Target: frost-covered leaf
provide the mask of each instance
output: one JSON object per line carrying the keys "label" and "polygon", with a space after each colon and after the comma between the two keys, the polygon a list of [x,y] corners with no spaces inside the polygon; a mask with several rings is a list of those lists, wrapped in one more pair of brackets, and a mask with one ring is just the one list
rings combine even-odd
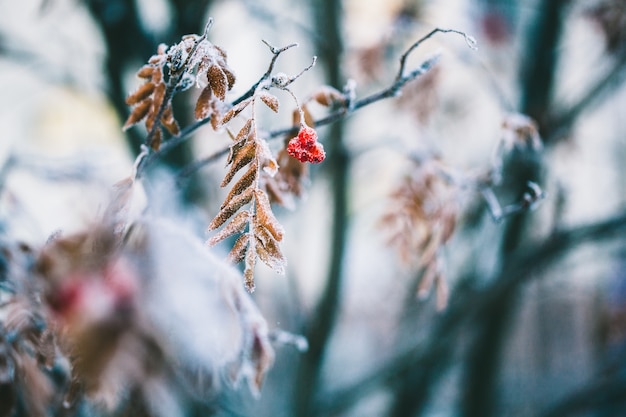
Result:
{"label": "frost-covered leaf", "polygon": [[147,98],[133,108],[123,127],[123,131],[128,129],[142,120],[146,117],[152,105],[152,98]]}
{"label": "frost-covered leaf", "polygon": [[125,101],[127,105],[134,105],[144,100],[150,96],[154,92],[155,86],[154,82],[147,82],[142,85],[134,92],[128,96]]}
{"label": "frost-covered leaf", "polygon": [[256,142],[252,141],[248,141],[245,145],[233,152],[232,162],[231,162],[229,170],[226,174],[221,184],[221,188],[227,185],[241,168],[242,168],[252,161],[256,156]]}
{"label": "frost-covered leaf", "polygon": [[345,96],[341,92],[334,88],[329,86],[322,86],[312,95],[312,99],[318,103],[324,106],[328,107],[335,103],[345,103]]}
{"label": "frost-covered leaf", "polygon": [[257,204],[257,210],[256,215],[258,223],[266,228],[277,241],[281,241],[284,234],[284,230],[273,214],[267,195],[263,190],[258,189],[254,191]]}
{"label": "frost-covered leaf", "polygon": [[223,101],[225,98],[226,93],[228,89],[228,80],[226,75],[222,69],[217,65],[213,65],[208,68],[207,74],[207,78],[210,86],[212,90],[216,97]]}
{"label": "frost-covered leaf", "polygon": [[232,248],[227,258],[228,261],[235,264],[240,262],[244,260],[245,256],[248,246],[250,237],[250,233],[245,233],[240,236],[235,243]]}
{"label": "frost-covered leaf", "polygon": [[249,213],[246,211],[242,211],[233,217],[231,221],[218,233],[209,239],[206,243],[210,246],[213,246],[223,240],[227,238],[243,231],[248,223],[249,219]]}
{"label": "frost-covered leaf", "polygon": [[196,120],[200,120],[204,119],[211,114],[210,102],[212,95],[211,87],[207,86],[202,91],[196,103],[194,115],[195,115]]}
{"label": "frost-covered leaf", "polygon": [[235,117],[239,114],[252,102],[252,98],[249,98],[239,103],[231,108],[223,117],[221,121],[222,125],[228,123],[231,119]]}
{"label": "frost-covered leaf", "polygon": [[241,194],[252,186],[254,182],[258,176],[258,167],[256,161],[250,164],[248,169],[234,185],[222,204],[222,207],[226,205],[236,196]]}
{"label": "frost-covered leaf", "polygon": [[244,205],[248,203],[253,199],[254,193],[253,189],[249,189],[232,199],[226,206],[224,206],[208,226],[208,230],[212,230],[216,229],[226,222],[230,218]]}
{"label": "frost-covered leaf", "polygon": [[271,94],[266,92],[259,93],[259,97],[263,103],[267,105],[271,110],[277,113],[279,109],[279,101],[277,97]]}

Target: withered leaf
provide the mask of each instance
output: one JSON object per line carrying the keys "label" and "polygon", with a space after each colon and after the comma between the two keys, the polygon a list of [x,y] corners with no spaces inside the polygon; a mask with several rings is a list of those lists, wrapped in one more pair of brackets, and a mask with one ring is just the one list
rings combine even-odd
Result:
{"label": "withered leaf", "polygon": [[151,78],[154,72],[155,68],[151,65],[145,65],[139,69],[136,74],[138,77],[147,79]]}
{"label": "withered leaf", "polygon": [[334,88],[329,86],[322,86],[312,97],[313,100],[322,105],[327,107],[331,105],[336,102],[343,103],[345,102],[345,96],[341,92]]}
{"label": "withered leaf", "polygon": [[281,274],[285,273],[286,260],[282,254],[276,241],[270,236],[270,239],[265,244],[258,238],[256,238],[256,249],[258,257],[268,266],[277,273]]}
{"label": "withered leaf", "polygon": [[123,130],[126,130],[137,123],[144,119],[148,113],[152,105],[152,99],[148,98],[141,102],[136,106],[132,110],[123,127]]}
{"label": "withered leaf", "polygon": [[253,123],[253,119],[248,119],[237,135],[235,139],[236,143],[248,137],[249,136],[252,129]]}
{"label": "withered leaf", "polygon": [[152,82],[147,82],[142,85],[134,92],[127,97],[125,101],[127,105],[134,105],[144,100],[152,94],[155,88],[155,84]]}
{"label": "withered leaf", "polygon": [[226,75],[228,84],[228,89],[230,90],[234,86],[236,79],[235,75],[234,74],[230,69],[226,67],[222,67],[222,69]]}
{"label": "withered leaf", "polygon": [[[307,105],[303,104],[301,107],[304,114],[304,123],[311,127],[315,127],[315,120],[309,110]],[[293,125],[296,126],[300,125],[301,121],[301,117],[299,109],[294,109],[292,115]]]}
{"label": "withered leaf", "polygon": [[232,199],[229,204],[222,208],[216,216],[211,222],[208,227],[208,230],[215,230],[223,224],[230,218],[244,205],[250,202],[254,194],[253,189],[249,189]]}
{"label": "withered leaf", "polygon": [[154,135],[150,144],[150,146],[154,151],[159,150],[162,140],[162,130],[159,128],[157,128],[154,133]]}
{"label": "withered leaf", "polygon": [[216,97],[223,101],[225,97],[228,87],[228,80],[226,75],[222,69],[217,65],[213,64],[215,65],[211,65],[207,71],[207,77],[209,85]]}
{"label": "withered leaf", "polygon": [[247,139],[247,137],[246,137],[239,140],[237,141],[230,146],[229,150],[229,154],[227,158],[227,165],[231,164],[236,155],[238,155],[241,148],[245,145],[250,143]]}
{"label": "withered leaf", "polygon": [[252,102],[252,97],[241,102],[234,106],[226,113],[222,119],[221,123],[224,124],[228,123],[229,121],[240,113]]}
{"label": "withered leaf", "polygon": [[210,115],[211,115],[211,108],[210,104],[212,93],[210,86],[206,86],[202,91],[196,103],[195,110],[195,116],[196,120],[200,120],[204,119]]}
{"label": "withered leaf", "polygon": [[161,122],[166,129],[167,129],[170,134],[174,135],[178,135],[180,132],[180,128],[177,122],[174,117],[173,112],[172,105],[171,103],[164,109],[163,114],[161,118]]}
{"label": "withered leaf", "polygon": [[228,261],[235,264],[240,262],[244,260],[250,237],[250,234],[246,233],[240,236],[235,243],[232,248],[227,258]]}
{"label": "withered leaf", "polygon": [[234,185],[222,204],[222,208],[228,204],[232,198],[243,193],[246,190],[252,186],[253,182],[257,179],[258,175],[258,166],[256,162],[250,164],[249,168]]}
{"label": "withered leaf", "polygon": [[232,179],[239,170],[249,163],[255,158],[256,154],[256,143],[253,141],[248,141],[245,145],[238,149],[233,151],[232,164],[231,162],[229,170],[226,174],[221,184],[221,187],[225,187]]}
{"label": "withered leaf", "polygon": [[277,113],[279,109],[279,101],[277,97],[271,94],[266,92],[259,93],[259,97],[263,103],[267,105],[270,109]]}
{"label": "withered leaf", "polygon": [[258,223],[266,228],[277,241],[281,241],[284,235],[284,230],[273,214],[267,194],[263,190],[257,189],[254,191],[257,204],[256,215]]}
{"label": "withered leaf", "polygon": [[245,266],[244,273],[245,287],[247,291],[251,293],[254,292],[255,287],[254,278],[254,269],[256,262],[256,258],[257,254],[253,244],[250,244],[249,248],[245,256]]}
{"label": "withered leaf", "polygon": [[248,211],[242,211],[235,216],[222,230],[207,241],[208,246],[213,246],[225,239],[238,233],[242,232],[248,223],[250,216]]}

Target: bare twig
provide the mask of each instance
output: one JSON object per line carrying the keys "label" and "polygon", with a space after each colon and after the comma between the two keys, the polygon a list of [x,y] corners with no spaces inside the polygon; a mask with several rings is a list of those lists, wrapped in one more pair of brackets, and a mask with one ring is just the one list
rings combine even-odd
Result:
{"label": "bare twig", "polygon": [[477,49],[477,43],[475,39],[464,32],[452,29],[447,29],[435,28],[430,32],[426,35],[417,41],[408,48],[400,58],[400,66],[395,80],[399,80],[405,77],[404,73],[407,59],[411,52],[421,45],[422,43],[430,38],[437,33],[455,33],[464,36],[465,40],[469,47],[475,50]]}
{"label": "bare twig", "polygon": [[[322,126],[331,124],[353,113],[362,108],[384,99],[395,97],[405,84],[430,70],[435,65],[440,56],[436,55],[423,62],[421,66],[415,69],[383,90],[372,94],[354,102],[349,108],[341,108],[333,112],[326,116],[315,121],[315,126]],[[196,170],[201,168],[207,164],[213,162],[221,156],[227,154],[229,148],[224,148],[207,157],[202,159],[183,169],[179,174],[180,177],[187,177]],[[161,154],[167,152],[171,149],[169,145],[182,143],[184,135],[188,135],[197,129],[196,125],[202,122],[202,126],[206,121],[200,121],[183,130],[179,136],[174,138],[178,140],[174,144],[173,140],[167,141],[158,152],[154,152],[150,157],[152,159],[157,158]],[[271,139],[282,138],[287,135],[294,135],[299,131],[299,126],[292,126],[292,127],[271,131],[266,135]]]}

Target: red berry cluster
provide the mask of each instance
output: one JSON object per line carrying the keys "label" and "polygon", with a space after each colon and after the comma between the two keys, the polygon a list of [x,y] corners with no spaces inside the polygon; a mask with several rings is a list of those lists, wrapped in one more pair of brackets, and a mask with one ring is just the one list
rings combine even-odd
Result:
{"label": "red berry cluster", "polygon": [[287,148],[289,154],[301,162],[320,163],[325,159],[326,154],[321,143],[317,142],[317,134],[314,129],[303,124],[297,136],[289,141]]}

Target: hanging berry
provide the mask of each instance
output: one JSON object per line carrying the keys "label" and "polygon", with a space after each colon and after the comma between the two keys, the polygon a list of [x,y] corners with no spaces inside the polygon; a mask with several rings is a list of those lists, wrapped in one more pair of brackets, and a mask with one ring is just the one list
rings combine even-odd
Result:
{"label": "hanging berry", "polygon": [[317,134],[314,129],[304,124],[303,123],[297,136],[289,141],[287,148],[288,154],[302,162],[319,163],[324,160],[326,155],[322,144],[317,141]]}

